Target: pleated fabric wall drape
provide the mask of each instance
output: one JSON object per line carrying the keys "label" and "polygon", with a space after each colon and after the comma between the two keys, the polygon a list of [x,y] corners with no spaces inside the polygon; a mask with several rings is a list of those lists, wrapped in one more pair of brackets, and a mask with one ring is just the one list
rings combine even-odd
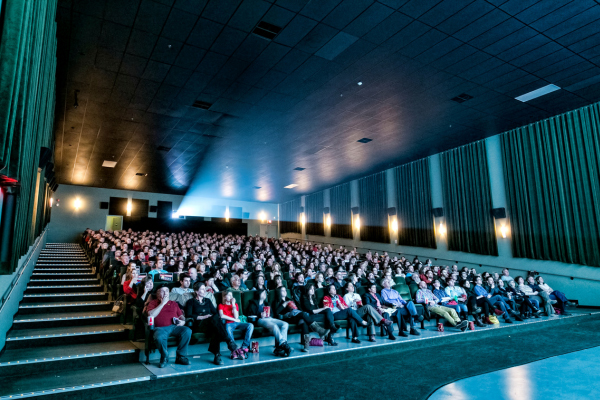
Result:
{"label": "pleated fabric wall drape", "polygon": [[501,136],[507,197],[513,256],[518,257],[566,262],[600,267],[600,104],[585,107],[507,132]]}
{"label": "pleated fabric wall drape", "polygon": [[433,225],[434,221],[432,213],[431,187],[430,183],[429,164],[429,159],[425,158],[411,163],[400,166],[395,168],[395,174],[397,193],[398,241],[398,245],[436,248],[435,234]]}
{"label": "pleated fabric wall drape", "polygon": [[387,189],[385,172],[381,172],[359,179],[359,201],[360,207],[359,211],[360,219],[360,237],[361,241],[367,241],[385,243],[389,243],[390,239],[388,223],[387,206]]}
{"label": "pleated fabric wall drape", "polygon": [[324,236],[323,210],[324,204],[323,191],[304,196],[305,198],[306,229],[306,234]]}
{"label": "pleated fabric wall drape", "polygon": [[448,250],[460,251],[488,255],[498,255],[494,221],[491,213],[492,203],[485,143],[484,141],[478,141],[440,154],[444,203],[444,211],[447,227]]}
{"label": "pleated fabric wall drape", "polygon": [[350,183],[344,183],[330,189],[330,205],[331,227],[331,237],[353,239],[351,215],[351,194]]}
{"label": "pleated fabric wall drape", "polygon": [[280,213],[281,211],[280,220],[280,225],[281,233],[301,233],[301,225],[299,221],[300,207],[300,197],[287,202],[280,205]]}
{"label": "pleated fabric wall drape", "polygon": [[[3,267],[1,273],[11,273],[16,267],[17,261],[27,250],[44,225],[37,222],[41,214],[39,208],[48,206],[48,202],[42,203],[45,196],[38,195],[46,190],[43,174],[40,180],[40,188],[36,189],[36,184],[41,146],[51,147],[55,100],[56,53],[57,48],[55,14],[56,16],[57,0],[4,0],[5,12],[0,41],[0,174],[6,175],[19,181],[21,186],[16,208],[13,245],[13,259],[10,265]],[[34,210],[36,193],[38,197],[38,208]]]}

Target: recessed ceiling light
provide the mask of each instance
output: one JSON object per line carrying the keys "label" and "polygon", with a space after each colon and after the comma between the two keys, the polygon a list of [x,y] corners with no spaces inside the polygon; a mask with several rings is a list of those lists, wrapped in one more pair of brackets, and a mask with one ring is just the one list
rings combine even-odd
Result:
{"label": "recessed ceiling light", "polygon": [[542,96],[560,89],[561,88],[553,84],[550,84],[545,86],[517,97],[514,99],[521,101],[521,102],[525,102]]}
{"label": "recessed ceiling light", "polygon": [[206,110],[210,109],[210,107],[214,104],[203,101],[195,101],[192,105],[192,107],[198,108]]}
{"label": "recessed ceiling light", "polygon": [[291,184],[286,186],[283,188],[289,189],[294,188],[298,186],[298,184]]}
{"label": "recessed ceiling light", "polygon": [[115,161],[104,160],[103,164],[102,165],[103,167],[114,168],[116,166],[117,162]]}
{"label": "recessed ceiling light", "polygon": [[367,138],[363,138],[359,140],[356,142],[363,143],[367,143],[373,140],[368,138]]}
{"label": "recessed ceiling light", "polygon": [[254,189],[260,189],[262,188],[258,186],[254,186]]}
{"label": "recessed ceiling light", "polygon": [[253,31],[253,33],[268,40],[273,40],[281,30],[282,28],[278,26],[268,23],[264,21],[260,21],[257,25]]}
{"label": "recessed ceiling light", "polygon": [[297,171],[302,171],[306,169],[307,168],[297,167],[293,169]]}
{"label": "recessed ceiling light", "polygon": [[139,176],[143,176],[145,177],[149,175],[147,173],[143,173],[139,172],[134,175]]}
{"label": "recessed ceiling light", "polygon": [[360,86],[363,84],[362,81],[359,81],[357,84]]}
{"label": "recessed ceiling light", "polygon": [[474,97],[465,93],[463,93],[452,99],[451,100],[456,102],[458,103],[462,103],[473,98]]}

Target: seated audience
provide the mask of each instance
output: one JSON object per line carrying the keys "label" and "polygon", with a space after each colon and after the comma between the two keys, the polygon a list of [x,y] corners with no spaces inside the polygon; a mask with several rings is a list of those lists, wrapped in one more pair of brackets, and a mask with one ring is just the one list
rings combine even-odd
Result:
{"label": "seated audience", "polygon": [[254,299],[251,300],[247,310],[248,314],[248,317],[255,319],[255,324],[268,330],[275,338],[275,348],[273,354],[280,356],[288,357],[293,350],[289,345],[287,341],[287,334],[289,326],[287,322],[272,317],[271,314],[272,311],[269,306],[266,310],[265,307],[265,303],[267,296],[267,292],[264,290],[257,290],[254,294]]}
{"label": "seated audience", "polygon": [[[225,320],[227,333],[232,341],[234,339],[233,332],[238,329],[244,333],[244,337],[241,349],[244,351],[239,353],[242,357],[247,358],[254,326],[250,323],[242,322],[239,318],[239,307],[231,291],[227,291],[223,293],[222,304],[219,304],[218,309],[221,318]],[[235,354],[232,354],[232,358],[235,358]]]}
{"label": "seated audience", "polygon": [[302,309],[310,315],[313,321],[321,323],[324,325],[325,329],[329,330],[329,334],[325,341],[331,346],[337,346],[338,344],[334,340],[332,335],[336,333],[339,328],[335,324],[332,310],[329,306],[318,307],[318,303],[315,294],[315,285],[308,285],[305,294],[302,299]]}
{"label": "seated audience", "polygon": [[399,292],[392,288],[392,280],[389,278],[383,278],[382,283],[383,288],[381,291],[381,298],[388,304],[390,304],[395,311],[390,314],[391,318],[396,318],[400,330],[402,330],[400,319],[407,319],[409,323],[410,329],[409,333],[418,337],[421,334],[414,328],[414,320],[422,321],[423,317],[418,315],[418,312],[413,302],[403,300]]}
{"label": "seated audience", "polygon": [[367,329],[369,338],[369,342],[376,342],[375,335],[375,325],[380,326],[380,325],[389,326],[393,323],[380,315],[375,308],[368,304],[363,304],[360,296],[355,291],[354,285],[350,282],[348,282],[345,287],[346,293],[343,298],[344,302],[362,318],[367,321]]}
{"label": "seated audience", "polygon": [[427,287],[427,282],[421,281],[419,285],[419,289],[417,293],[417,302],[422,304],[427,307],[430,312],[438,315],[446,319],[451,325],[464,332],[468,328],[468,323],[466,320],[462,321],[458,316],[454,309],[439,305],[440,301]]}

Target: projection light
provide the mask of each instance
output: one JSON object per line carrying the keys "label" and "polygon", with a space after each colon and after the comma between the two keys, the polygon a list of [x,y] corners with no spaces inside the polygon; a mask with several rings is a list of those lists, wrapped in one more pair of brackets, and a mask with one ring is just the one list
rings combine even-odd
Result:
{"label": "projection light", "polygon": [[81,202],[80,198],[76,198],[74,202],[74,206],[75,210],[79,210],[81,206]]}
{"label": "projection light", "polygon": [[331,217],[332,216],[328,215],[325,220],[325,223],[328,228],[332,227],[331,226]]}
{"label": "projection light", "polygon": [[441,236],[445,236],[447,231],[445,226],[441,221],[439,227],[438,231]]}

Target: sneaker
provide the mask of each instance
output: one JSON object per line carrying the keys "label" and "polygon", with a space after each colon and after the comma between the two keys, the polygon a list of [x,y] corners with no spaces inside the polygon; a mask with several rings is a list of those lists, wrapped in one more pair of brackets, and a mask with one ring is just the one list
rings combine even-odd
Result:
{"label": "sneaker", "polygon": [[221,356],[222,355],[218,354],[216,355],[215,356],[213,362],[216,365],[222,365],[224,364],[221,358]]}
{"label": "sneaker", "polygon": [[232,360],[236,360],[240,358],[239,349],[235,349],[237,350],[232,351],[230,357]]}
{"label": "sneaker", "polygon": [[420,336],[420,332],[415,329],[416,328],[411,328],[410,331],[410,335],[419,336]]}
{"label": "sneaker", "polygon": [[350,341],[353,343],[360,344],[361,342],[358,338],[354,338]]}
{"label": "sneaker", "polygon": [[464,320],[454,326],[462,331],[464,331],[468,326],[468,321]]}
{"label": "sneaker", "polygon": [[574,303],[570,301],[567,301],[565,304],[566,306],[575,308],[578,307],[578,304]]}
{"label": "sneaker", "polygon": [[557,303],[557,300],[549,300],[549,302],[552,306],[553,305]]}
{"label": "sneaker", "polygon": [[465,332],[468,328],[468,323],[467,326],[464,326],[460,328],[461,332]]}
{"label": "sneaker", "polygon": [[175,362],[176,364],[183,365],[190,365],[190,362],[188,358],[184,356],[177,356]]}
{"label": "sneaker", "polygon": [[168,358],[163,358],[161,357],[159,365],[159,368],[165,368],[167,366],[168,362]]}

